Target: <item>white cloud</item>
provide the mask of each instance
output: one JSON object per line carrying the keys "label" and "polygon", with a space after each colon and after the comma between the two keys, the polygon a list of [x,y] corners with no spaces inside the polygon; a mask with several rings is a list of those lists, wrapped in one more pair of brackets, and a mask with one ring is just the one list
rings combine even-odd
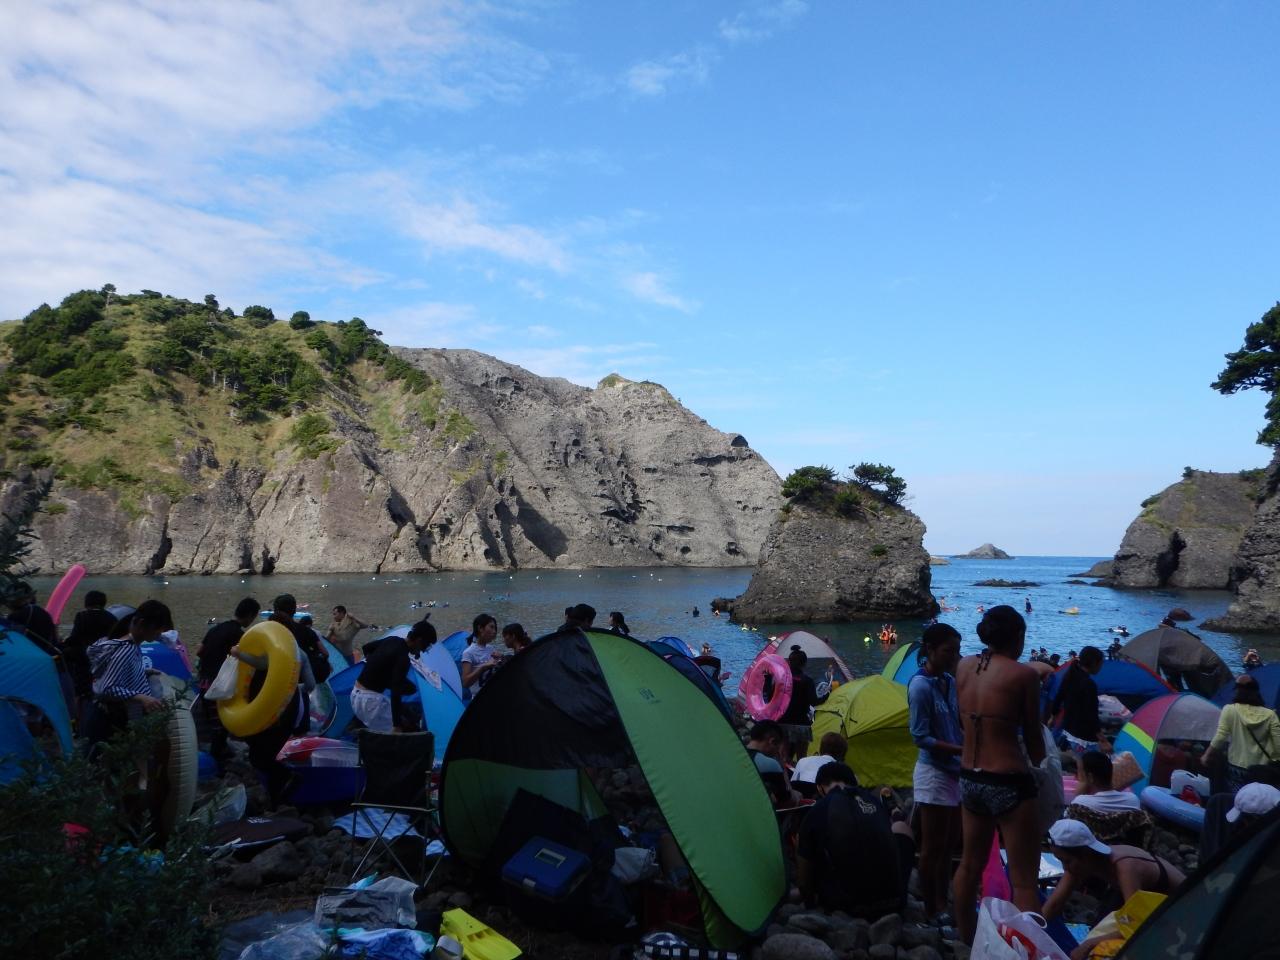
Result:
{"label": "white cloud", "polygon": [[[0,6],[0,214],[7,226],[0,269],[0,315],[14,314],[81,284],[166,287],[176,293],[263,291],[287,273],[290,286],[358,286],[380,278],[382,273],[325,253],[325,204],[311,204],[327,167],[380,168],[346,132],[325,126],[346,111],[391,102],[458,110],[489,99],[517,98],[549,69],[545,58],[498,35],[490,25],[499,15],[486,5],[378,0],[355,5],[337,0],[227,0],[214,4],[174,4],[160,0],[10,0]],[[423,232],[441,250],[473,250],[560,269],[564,253],[532,227],[482,223],[475,205],[464,201],[442,206],[441,225]],[[346,199],[362,215],[392,219],[387,192],[376,189]],[[263,168],[287,170],[291,163],[304,172],[263,179]]]}
{"label": "white cloud", "polygon": [[699,305],[695,302],[690,301],[668,290],[663,280],[655,272],[635,272],[622,277],[622,287],[636,298],[646,302],[687,313],[693,313]]}
{"label": "white cloud", "polygon": [[506,259],[563,272],[568,268],[569,258],[561,243],[535,228],[519,224],[500,225],[486,222],[475,204],[460,198],[446,204],[421,204],[407,208],[403,214],[409,234],[423,241],[431,249],[452,252],[474,250],[484,251]]}
{"label": "white cloud", "polygon": [[721,20],[718,26],[718,35],[728,43],[757,42],[768,38],[780,30],[788,27],[797,19],[808,12],[808,4],[803,0],[756,0],[732,18]]}
{"label": "white cloud", "polygon": [[623,84],[631,94],[641,97],[656,97],[664,95],[673,84],[680,83],[700,84],[705,82],[717,55],[708,47],[700,46],[691,50],[672,55],[663,59],[643,61],[633,65],[624,73]]}
{"label": "white cloud", "polygon": [[469,304],[437,301],[429,301],[393,309],[368,313],[364,317],[371,327],[382,332],[385,341],[397,345],[416,347],[465,347],[494,336],[502,330],[499,326],[477,320],[475,307]]}
{"label": "white cloud", "polygon": [[545,325],[532,325],[525,328],[525,332],[532,338],[542,340],[548,340],[557,338],[560,334],[558,330]]}

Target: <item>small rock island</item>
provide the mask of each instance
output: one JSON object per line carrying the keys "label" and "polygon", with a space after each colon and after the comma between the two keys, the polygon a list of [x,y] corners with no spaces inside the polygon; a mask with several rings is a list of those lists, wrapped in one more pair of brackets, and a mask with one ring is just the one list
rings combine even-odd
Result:
{"label": "small rock island", "polygon": [[792,474],[783,485],[784,505],[771,527],[746,592],[733,602],[732,615],[737,622],[825,622],[904,617],[933,617],[940,609],[930,590],[930,559],[922,544],[926,525],[914,514],[899,504],[906,485],[899,477],[883,492],[874,476],[865,482],[836,480],[828,467],[805,467]]}
{"label": "small rock island", "polygon": [[965,554],[959,555],[959,558],[966,559],[1007,560],[1015,559],[1013,557],[1001,549],[988,542],[972,550]]}

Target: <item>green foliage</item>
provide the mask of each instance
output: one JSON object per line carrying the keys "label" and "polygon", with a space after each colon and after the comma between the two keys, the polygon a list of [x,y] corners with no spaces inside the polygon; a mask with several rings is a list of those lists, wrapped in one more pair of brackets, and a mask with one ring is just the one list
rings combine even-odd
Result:
{"label": "green foliage", "polygon": [[456,443],[462,443],[469,439],[475,432],[474,426],[468,418],[458,410],[454,409],[449,412],[443,431],[444,436]]}
{"label": "green foliage", "polygon": [[5,393],[14,388],[16,374],[25,374],[42,379],[48,392],[55,396],[80,400],[103,394],[134,374],[135,364],[133,357],[123,351],[126,340],[103,321],[106,295],[101,292],[84,290],[66,297],[56,309],[43,304],[24,318],[9,334],[8,343],[13,356]]}
{"label": "green foliage", "polygon": [[509,453],[505,450],[500,450],[493,456],[493,471],[495,475],[499,476],[505,473],[509,463]]}
{"label": "green foliage", "polygon": [[812,500],[835,481],[835,471],[828,466],[811,466],[800,467],[791,473],[784,481],[781,489],[782,495],[786,498],[801,501]]}
{"label": "green foliage", "polygon": [[306,459],[315,459],[338,446],[338,440],[330,435],[331,424],[327,417],[317,413],[307,413],[300,417],[291,427],[289,438],[298,448],[301,455]]}
{"label": "green foliage", "polygon": [[130,472],[113,457],[107,456],[79,466],[66,466],[60,473],[60,478],[70,486],[82,489],[96,489],[110,491],[141,484],[141,478]]}
{"label": "green foliage", "polygon": [[215,295],[211,294],[206,294],[203,301],[205,306],[209,311],[216,312],[219,308],[219,304]]}
{"label": "green foliage", "polygon": [[57,502],[53,502],[44,507],[44,513],[51,516],[57,516],[66,514],[68,510],[66,503]]}
{"label": "green foliage", "polygon": [[308,312],[299,310],[295,312],[291,317],[289,321],[290,328],[296,330],[301,330],[310,328],[315,326]]}
{"label": "green foliage", "polygon": [[848,517],[856,516],[861,512],[863,505],[863,496],[853,485],[845,484],[838,489],[833,498],[833,506],[839,514]]}
{"label": "green foliage", "polygon": [[[211,883],[209,861],[200,848],[204,835],[199,827],[184,827],[161,845],[152,834],[144,799],[136,785],[138,766],[154,756],[165,735],[169,712],[163,710],[133,722],[90,763],[79,751],[68,757],[49,758],[0,790],[0,876],[5,876],[5,904],[14,921],[0,927],[0,957],[57,958],[110,957],[114,960],[159,960],[176,957],[213,958],[218,931],[206,925]],[[70,839],[63,826],[73,823],[88,832]]]}
{"label": "green foliage", "polygon": [[320,355],[322,361],[328,369],[333,369],[339,362],[339,350],[337,345],[324,328],[314,328],[304,338],[304,343],[313,350]]}
{"label": "green foliage", "polygon": [[896,475],[893,468],[885,465],[863,462],[851,468],[853,481],[865,487],[879,491],[885,500],[895,505],[900,505],[906,494],[906,481]]}
{"label": "green foliage", "polygon": [[275,317],[271,308],[259,305],[252,305],[245,308],[242,315],[247,320],[256,328],[265,328],[275,322]]}
{"label": "green foliage", "polygon": [[886,556],[890,550],[883,544],[877,543],[870,548],[871,555],[878,558]]}
{"label": "green foliage", "polygon": [[1160,494],[1156,494],[1146,498],[1141,502],[1140,506],[1143,510],[1154,506],[1160,501]]}
{"label": "green foliage", "polygon": [[1280,445],[1280,394],[1276,394],[1280,381],[1280,301],[1257,321],[1247,327],[1242,348],[1225,355],[1226,365],[1210,387],[1228,396],[1245,389],[1260,388],[1268,395],[1265,426],[1258,434],[1257,443],[1275,447]]}

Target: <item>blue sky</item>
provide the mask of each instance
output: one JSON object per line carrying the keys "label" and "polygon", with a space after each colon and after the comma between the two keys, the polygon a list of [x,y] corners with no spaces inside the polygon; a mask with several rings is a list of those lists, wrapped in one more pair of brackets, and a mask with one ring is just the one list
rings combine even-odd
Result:
{"label": "blue sky", "polygon": [[0,5],[0,315],[16,316],[81,286],[143,287],[337,320],[359,314],[399,344],[472,348],[586,385],[611,372],[660,382],[717,428],[742,433],[782,474],[805,463],[889,462],[905,477],[934,552],[962,551],[988,539],[1015,553],[1110,554],[1142,498],[1177,479],[1184,465],[1231,470],[1263,464],[1261,396],[1221,397],[1207,388],[1248,324],[1280,298],[1274,38],[1280,33],[1280,6],[1263,3],[1118,4],[755,2],[289,3],[15,2]]}

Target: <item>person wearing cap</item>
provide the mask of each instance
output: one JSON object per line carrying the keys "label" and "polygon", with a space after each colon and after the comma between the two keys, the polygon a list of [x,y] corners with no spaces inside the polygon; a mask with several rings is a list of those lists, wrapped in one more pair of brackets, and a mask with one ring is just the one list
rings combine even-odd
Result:
{"label": "person wearing cap", "polygon": [[1052,852],[1063,863],[1064,875],[1040,911],[1046,920],[1052,920],[1061,914],[1071,894],[1091,880],[1099,881],[1111,888],[1109,898],[1104,898],[1100,913],[1105,915],[1140,890],[1168,895],[1174,893],[1185,880],[1184,874],[1169,862],[1137,847],[1119,844],[1108,845],[1101,842],[1084,822],[1071,819],[1063,819],[1056,822],[1049,831]]}
{"label": "person wearing cap", "polygon": [[1268,784],[1260,783],[1250,783],[1245,785],[1237,792],[1232,809],[1226,813],[1226,821],[1233,825],[1233,833],[1239,833],[1248,829],[1262,817],[1272,812],[1280,803],[1280,789]]}
{"label": "person wearing cap", "polygon": [[371,648],[350,696],[353,713],[368,729],[381,732],[402,732],[415,728],[402,708],[402,695],[414,692],[414,687],[409,679],[410,657],[416,656],[436,641],[437,635],[433,625],[425,619],[414,624],[403,639],[393,633]]}
{"label": "person wearing cap", "polygon": [[1227,753],[1227,782],[1229,792],[1235,793],[1248,781],[1248,767],[1280,762],[1280,721],[1274,711],[1264,705],[1257,679],[1246,673],[1236,677],[1232,702],[1222,709],[1216,734],[1202,757],[1202,761],[1208,766],[1229,742]]}

